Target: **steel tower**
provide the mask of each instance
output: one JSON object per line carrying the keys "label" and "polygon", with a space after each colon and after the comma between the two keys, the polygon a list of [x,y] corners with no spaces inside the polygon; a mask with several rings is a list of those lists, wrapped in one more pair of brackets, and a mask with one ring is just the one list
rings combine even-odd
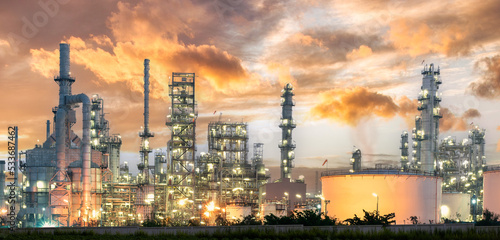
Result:
{"label": "steel tower", "polygon": [[154,137],[154,135],[149,129],[149,68],[150,70],[149,64],[150,60],[145,58],[144,63],[144,127],[143,132],[140,132],[139,135],[141,138],[141,151],[140,149],[141,157],[142,162],[138,165],[138,169],[141,171],[139,179],[139,184],[148,184],[150,180],[149,177],[149,155],[151,151],[149,144],[149,138]]}
{"label": "steel tower", "polygon": [[279,126],[282,130],[282,139],[279,145],[281,152],[281,179],[287,178],[291,179],[291,170],[293,167],[292,163],[295,157],[294,154],[295,145],[292,139],[292,131],[296,126],[296,125],[292,117],[292,109],[294,105],[293,98],[294,95],[293,90],[293,86],[289,83],[287,83],[282,91],[281,99],[282,113],[281,122]]}
{"label": "steel tower", "polygon": [[171,130],[171,139],[167,144],[169,149],[168,154],[168,205],[167,209],[172,219],[183,222],[188,220],[194,213],[195,170],[194,166],[195,162],[195,128],[197,115],[195,97],[195,73],[175,73],[174,71],[169,88],[169,95],[171,99],[170,115],[167,116],[168,119],[166,124]]}
{"label": "steel tower", "polygon": [[418,98],[418,109],[421,115],[416,117],[416,127],[413,131],[412,137],[415,142],[414,147],[418,153],[415,152],[416,159],[414,159],[418,169],[425,172],[434,172],[438,153],[439,121],[442,117],[440,114],[440,108],[439,104],[441,99],[438,93],[439,86],[441,82],[439,66],[436,71],[431,63],[429,67],[425,66],[421,73],[423,77],[421,91]]}

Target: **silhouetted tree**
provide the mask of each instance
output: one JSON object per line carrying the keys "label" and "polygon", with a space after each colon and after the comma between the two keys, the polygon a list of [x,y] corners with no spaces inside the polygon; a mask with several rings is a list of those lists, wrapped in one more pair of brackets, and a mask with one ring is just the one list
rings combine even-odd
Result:
{"label": "silhouetted tree", "polygon": [[355,213],[354,218],[350,218],[343,221],[351,225],[381,225],[386,226],[391,224],[395,222],[395,220],[391,220],[395,217],[395,213],[390,213],[386,215],[379,215],[378,211],[368,212],[363,209],[364,215],[363,219],[360,219]]}

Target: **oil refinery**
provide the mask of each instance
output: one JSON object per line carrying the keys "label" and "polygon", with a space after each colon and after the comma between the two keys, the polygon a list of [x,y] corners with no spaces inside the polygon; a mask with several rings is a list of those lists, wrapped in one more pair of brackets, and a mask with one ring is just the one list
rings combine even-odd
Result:
{"label": "oil refinery", "polygon": [[[105,117],[105,100],[98,95],[73,94],[71,85],[79,83],[70,71],[70,44],[60,43],[59,74],[53,79],[59,86],[58,105],[52,109],[53,119],[46,122],[46,138],[43,143],[22,152],[23,159],[16,150],[15,188],[16,204],[15,224],[19,227],[125,226],[136,225],[153,220],[178,225],[187,225],[193,222],[214,226],[219,220],[238,221],[251,214],[259,219],[270,214],[280,216],[307,209],[317,210],[340,220],[361,214],[363,209],[396,214],[396,224],[410,224],[409,218],[416,215],[421,222],[440,224],[444,219],[463,221],[474,221],[481,217],[483,208],[499,212],[500,192],[495,188],[500,178],[500,168],[486,165],[485,149],[485,130],[475,126],[471,127],[468,138],[458,141],[453,137],[439,138],[440,106],[441,96],[438,90],[441,82],[440,69],[432,64],[426,65],[422,71],[421,91],[418,95],[418,115],[415,119],[415,127],[410,134],[406,130],[401,136],[401,158],[399,166],[378,164],[371,168],[362,168],[362,149],[354,148],[351,160],[352,169],[326,171],[321,174],[322,190],[318,196],[307,195],[304,179],[292,179],[296,146],[292,134],[297,125],[293,117],[294,89],[291,83],[285,84],[281,93],[281,118],[278,126],[281,130],[281,140],[276,147],[280,150],[280,178],[271,183],[269,171],[264,164],[263,143],[255,143],[250,148],[248,123],[218,120],[210,122],[207,130],[207,152],[196,152],[196,130],[198,117],[195,73],[173,72],[169,80],[168,91],[170,105],[165,124],[171,135],[165,144],[167,150],[152,150],[150,142],[159,138],[150,130],[149,97],[150,60],[144,59],[144,97],[143,128],[138,134],[140,141],[140,161],[137,175],[132,175],[128,163],[120,161],[122,142],[121,136],[112,132],[112,124]],[[1,170],[0,197],[3,207],[8,206],[8,193],[12,190],[5,185],[6,174]],[[78,136],[72,129],[77,122],[76,111],[82,111],[82,136]],[[6,161],[0,161],[0,168],[5,169]]]}

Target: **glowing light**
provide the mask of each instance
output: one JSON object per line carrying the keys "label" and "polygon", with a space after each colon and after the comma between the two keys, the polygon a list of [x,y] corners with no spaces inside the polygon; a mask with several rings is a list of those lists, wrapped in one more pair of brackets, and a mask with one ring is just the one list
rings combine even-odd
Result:
{"label": "glowing light", "polygon": [[379,196],[375,193],[373,193],[371,194],[375,197],[377,197]]}
{"label": "glowing light", "polygon": [[211,216],[210,215],[210,213],[208,211],[203,214],[207,217]]}
{"label": "glowing light", "polygon": [[213,201],[211,202],[207,205],[207,210],[210,211],[214,211],[215,207],[215,205]]}
{"label": "glowing light", "polygon": [[56,226],[50,223],[47,222],[43,224],[42,227],[56,227]]}
{"label": "glowing light", "polygon": [[449,216],[449,214],[450,210],[448,206],[444,205],[442,205],[440,209],[441,211],[441,216]]}

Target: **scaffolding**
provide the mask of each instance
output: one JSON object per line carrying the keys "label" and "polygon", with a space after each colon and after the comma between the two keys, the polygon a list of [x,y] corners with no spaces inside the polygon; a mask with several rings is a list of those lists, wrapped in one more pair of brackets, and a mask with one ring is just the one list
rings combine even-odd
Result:
{"label": "scaffolding", "polygon": [[168,202],[167,211],[171,219],[174,221],[186,222],[194,213],[195,171],[194,173],[195,157],[195,128],[197,115],[195,97],[195,73],[177,73],[173,72],[169,89],[169,95],[171,99],[170,115],[167,116],[168,119],[166,125],[171,129],[171,138],[167,144],[169,148],[167,158],[170,162],[168,169]]}
{"label": "scaffolding", "polygon": [[[439,146],[439,156],[437,164],[437,168],[439,175],[443,177],[443,192],[462,193],[467,193],[478,198],[477,205],[478,209],[482,209],[483,190],[483,171],[485,170],[486,160],[484,153],[484,142],[485,129],[479,129],[477,126],[470,130],[468,138],[458,142],[452,137],[448,137],[442,140]],[[474,213],[471,205],[471,214]]]}
{"label": "scaffolding", "polygon": [[263,162],[263,143],[254,143],[254,155],[251,162],[248,161],[248,139],[247,124],[238,122],[223,122],[219,121],[209,123],[208,128],[208,145],[209,153],[201,155],[199,161],[200,180],[199,184],[200,188],[200,198],[207,203],[214,200],[220,207],[229,206],[250,207],[256,214],[258,211],[258,191],[260,186],[267,182],[268,177]]}
{"label": "scaffolding", "polygon": [[105,119],[104,106],[104,100],[99,95],[95,94],[91,100],[91,134],[90,132],[92,149],[99,151],[103,154],[104,158],[100,167],[106,172],[107,177],[109,172],[110,179],[102,179],[106,182],[116,183],[119,181],[120,161],[120,150],[122,143],[121,136],[117,134],[110,136],[109,128],[110,130],[109,121]]}

